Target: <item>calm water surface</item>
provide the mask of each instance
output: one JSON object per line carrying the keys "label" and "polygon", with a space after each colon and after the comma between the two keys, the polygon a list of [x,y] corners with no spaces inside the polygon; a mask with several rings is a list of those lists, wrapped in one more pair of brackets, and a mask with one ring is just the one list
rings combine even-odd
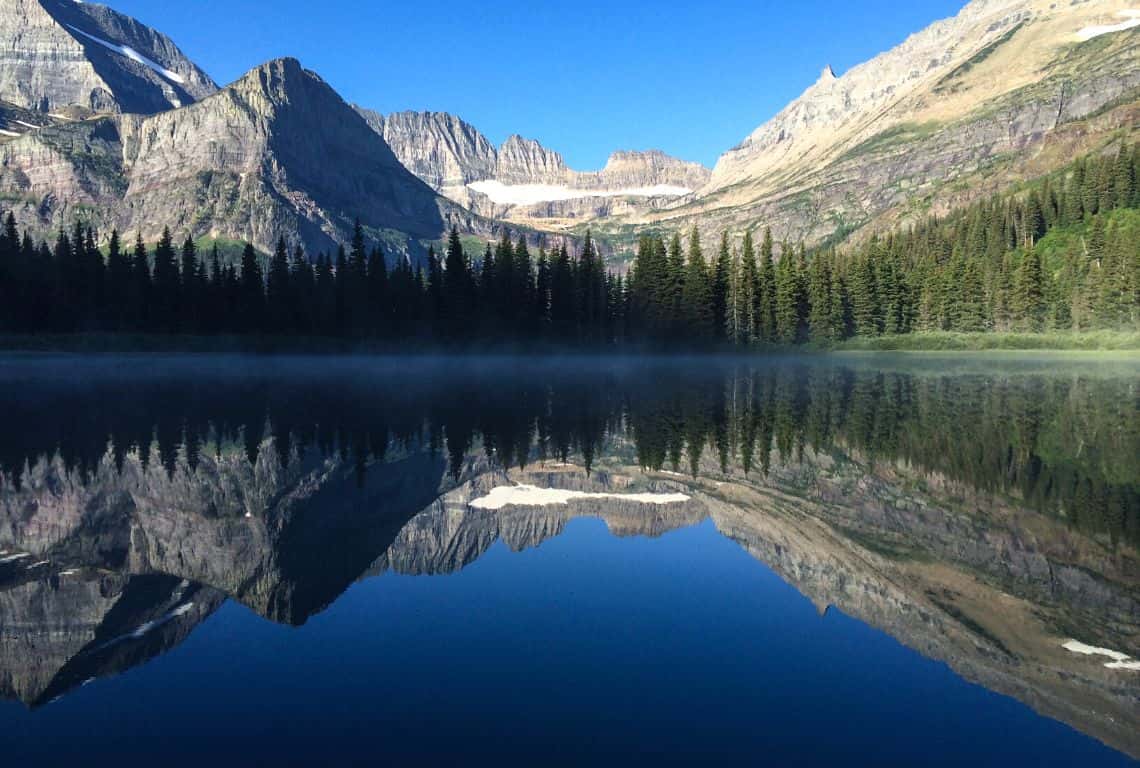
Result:
{"label": "calm water surface", "polygon": [[327,359],[0,357],[0,755],[10,765],[272,764],[553,764],[706,763],[933,765],[1130,765],[1140,747],[1140,360],[962,356],[762,360],[403,361]]}

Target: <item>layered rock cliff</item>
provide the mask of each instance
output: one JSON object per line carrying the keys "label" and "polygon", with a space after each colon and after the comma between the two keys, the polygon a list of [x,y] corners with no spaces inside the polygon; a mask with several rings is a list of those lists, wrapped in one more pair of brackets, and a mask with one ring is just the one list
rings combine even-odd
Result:
{"label": "layered rock cliff", "polygon": [[9,0],[0,11],[0,99],[43,113],[80,113],[135,112],[149,114],[189,104],[217,90],[211,78],[190,61],[168,37],[104,6],[63,0]]}

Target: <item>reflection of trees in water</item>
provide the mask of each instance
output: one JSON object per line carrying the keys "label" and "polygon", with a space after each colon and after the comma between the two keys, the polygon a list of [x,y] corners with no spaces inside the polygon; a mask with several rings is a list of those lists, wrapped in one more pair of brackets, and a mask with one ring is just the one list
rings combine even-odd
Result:
{"label": "reflection of trees in water", "polygon": [[721,468],[767,475],[774,462],[802,462],[806,447],[816,452],[854,451],[868,463],[903,461],[988,492],[1013,493],[1041,512],[1063,517],[1085,532],[1110,534],[1116,541],[1140,542],[1140,405],[1135,383],[1128,379],[1033,375],[918,375],[817,365],[793,365],[727,370],[710,366],[703,374],[674,367],[593,370],[549,376],[476,374],[446,377],[312,377],[297,381],[239,377],[193,381],[97,381],[82,388],[44,386],[21,392],[6,408],[0,442],[0,467],[16,482],[26,462],[56,452],[70,468],[93,468],[111,446],[119,463],[133,449],[146,461],[153,451],[170,472],[182,453],[193,468],[204,445],[243,444],[251,460],[266,436],[283,456],[311,449],[354,462],[361,479],[370,461],[384,459],[389,452],[421,449],[447,453],[452,475],[459,478],[471,451],[479,444],[494,464],[521,467],[534,460],[580,458],[589,469],[602,451],[632,451],[627,459],[649,469],[698,472],[706,451],[712,451]]}

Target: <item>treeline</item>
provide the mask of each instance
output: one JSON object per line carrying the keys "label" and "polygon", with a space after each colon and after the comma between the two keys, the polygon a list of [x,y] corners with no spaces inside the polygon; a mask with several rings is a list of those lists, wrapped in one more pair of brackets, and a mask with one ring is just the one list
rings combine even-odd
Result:
{"label": "treeline", "polygon": [[290,251],[283,239],[265,265],[248,243],[237,265],[224,262],[216,246],[204,255],[189,237],[178,249],[168,229],[152,252],[140,238],[128,250],[114,231],[104,252],[97,246],[95,232],[78,224],[71,233],[60,231],[53,247],[19,235],[15,217],[9,212],[0,239],[0,331],[23,333],[119,332],[205,335],[246,334],[331,337],[399,342],[422,340],[451,343],[551,341],[569,344],[614,342],[618,337],[616,321],[624,292],[622,277],[607,271],[589,236],[575,258],[564,246],[532,257],[524,237],[515,244],[506,236],[475,261],[466,254],[457,231],[452,231],[442,259],[431,248],[425,268],[400,257],[391,265],[379,247],[368,248],[359,222],[350,246],[311,261],[300,248]]}
{"label": "treeline", "polygon": [[382,340],[396,344],[425,341],[454,345],[509,343],[602,346],[630,343],[657,347],[829,343],[852,337],[943,330],[963,332],[1140,329],[1140,160],[1137,146],[1122,145],[1116,154],[1083,158],[1063,172],[1037,181],[1015,195],[980,202],[944,220],[935,218],[843,253],[775,243],[766,229],[757,245],[748,231],[737,248],[725,232],[712,259],[706,258],[696,227],[686,238],[643,235],[627,276],[607,270],[589,234],[576,254],[563,245],[533,255],[524,237],[513,243],[507,235],[473,259],[453,229],[441,258],[432,248],[424,265],[415,266],[405,257],[390,262],[378,247],[369,248],[359,223],[349,247],[313,258],[281,241],[265,265],[248,244],[238,265],[224,263],[216,250],[202,255],[189,238],[178,248],[167,230],[152,253],[140,238],[129,248],[112,232],[104,254],[93,231],[77,223],[72,233],[60,232],[53,246],[34,242],[9,213],[0,236],[0,331],[17,333],[132,332],[192,334],[260,334]]}

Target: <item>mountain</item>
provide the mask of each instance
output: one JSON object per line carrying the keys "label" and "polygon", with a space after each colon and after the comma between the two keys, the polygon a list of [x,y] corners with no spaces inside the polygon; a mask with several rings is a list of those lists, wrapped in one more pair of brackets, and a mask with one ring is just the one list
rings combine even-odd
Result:
{"label": "mountain", "polygon": [[19,107],[44,113],[75,114],[132,112],[150,114],[192,103],[218,90],[213,81],[186,57],[168,37],[106,7],[67,0],[6,0],[0,13],[0,99]]}
{"label": "mountain", "polygon": [[628,217],[614,224],[680,228],[696,222],[712,232],[771,226],[777,239],[804,240],[809,244],[840,240],[856,230],[862,237],[930,213],[945,212],[1061,166],[1075,156],[1104,147],[1136,131],[1140,110],[1140,14],[1123,1],[973,0],[953,18],[937,22],[896,47],[838,76],[829,66],[802,95],[719,159],[708,183],[692,197],[643,217]]}
{"label": "mountain", "polygon": [[490,226],[438,195],[401,165],[386,143],[321,78],[287,57],[256,67],[234,83],[194,104],[152,115],[122,114],[42,128],[0,145],[0,192],[23,203],[15,210],[21,221],[47,231],[70,224],[77,215],[94,222],[106,234],[113,226],[154,241],[168,225],[176,235],[248,240],[263,250],[271,250],[280,236],[311,251],[328,249],[348,239],[357,216],[373,238],[400,252],[416,252],[419,240],[437,240],[453,222],[467,231],[490,231]]}
{"label": "mountain", "polygon": [[615,208],[637,212],[647,211],[707,184],[711,172],[699,164],[679,160],[656,150],[642,152],[616,151],[601,171],[583,172],[569,168],[561,155],[532,140],[513,134],[497,149],[479,130],[452,114],[435,112],[401,112],[386,116],[361,107],[355,107],[376,132],[381,134],[405,167],[439,193],[483,215],[546,229],[556,229],[565,224],[593,220],[611,214]]}

